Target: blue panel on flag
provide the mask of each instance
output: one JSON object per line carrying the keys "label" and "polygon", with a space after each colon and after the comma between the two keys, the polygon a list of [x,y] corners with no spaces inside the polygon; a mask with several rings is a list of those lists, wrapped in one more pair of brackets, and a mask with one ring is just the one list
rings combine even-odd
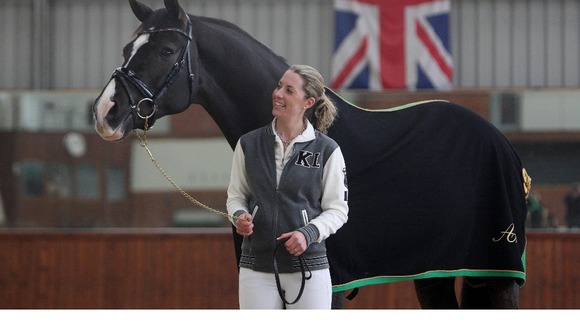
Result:
{"label": "blue panel on flag", "polygon": [[336,10],[335,13],[335,28],[336,32],[335,39],[334,52],[337,48],[354,28],[354,27],[359,16],[353,13],[344,11],[340,11]]}
{"label": "blue panel on flag", "polygon": [[421,67],[420,65],[417,65],[417,88],[420,89],[433,89],[434,87],[427,75]]}
{"label": "blue panel on flag", "polygon": [[355,89],[365,89],[369,87],[369,82],[368,84],[370,72],[370,68],[367,64],[348,87],[348,88]]}
{"label": "blue panel on flag", "polygon": [[450,54],[451,52],[449,36],[449,14],[440,14],[438,15],[434,15],[427,18],[427,20],[432,27],[433,25],[433,30],[437,35],[445,48]]}

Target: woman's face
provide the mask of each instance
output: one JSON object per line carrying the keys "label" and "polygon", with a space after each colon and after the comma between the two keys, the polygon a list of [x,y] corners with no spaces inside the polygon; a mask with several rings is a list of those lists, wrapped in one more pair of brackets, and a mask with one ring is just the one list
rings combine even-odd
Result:
{"label": "woman's face", "polygon": [[309,107],[314,103],[314,98],[311,97],[307,99],[305,97],[305,92],[303,88],[304,82],[300,75],[288,69],[281,78],[273,92],[273,109],[272,114],[280,120],[290,122],[302,122],[303,117],[306,110]]}

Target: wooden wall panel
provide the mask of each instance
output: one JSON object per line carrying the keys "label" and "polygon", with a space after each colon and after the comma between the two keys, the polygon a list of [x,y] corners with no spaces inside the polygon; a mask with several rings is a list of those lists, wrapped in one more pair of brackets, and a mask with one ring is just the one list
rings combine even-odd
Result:
{"label": "wooden wall panel", "polygon": [[[78,231],[47,232],[4,229],[0,233],[0,308],[26,308],[43,309],[66,308],[111,309],[116,308],[175,309],[237,309],[237,271],[230,232],[221,233],[193,233],[187,229],[130,229],[88,232]],[[580,233],[530,233],[528,235],[527,258],[527,281],[520,292],[520,309],[580,309],[580,255],[577,250],[580,246]],[[346,303],[346,309],[419,309],[411,281],[363,287],[355,299]]]}
{"label": "wooden wall panel", "polygon": [[121,233],[29,233],[5,233],[0,236],[0,263],[3,267],[0,271],[0,307],[5,308],[200,308],[235,308],[237,304],[237,271],[230,234],[146,233],[129,231]]}
{"label": "wooden wall panel", "polygon": [[522,308],[539,308],[576,309],[580,308],[580,278],[577,272],[580,268],[580,254],[578,250],[580,246],[580,233],[530,233],[528,234],[527,259],[527,281],[520,293],[520,304]]}

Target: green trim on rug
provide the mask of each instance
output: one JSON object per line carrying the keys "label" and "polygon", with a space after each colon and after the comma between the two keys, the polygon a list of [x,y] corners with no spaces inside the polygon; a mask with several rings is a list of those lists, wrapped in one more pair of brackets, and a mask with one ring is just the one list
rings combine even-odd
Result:
{"label": "green trim on rug", "polygon": [[420,274],[397,276],[377,276],[369,278],[361,279],[338,285],[333,285],[332,290],[334,292],[339,292],[361,287],[365,286],[396,282],[430,278],[445,277],[472,276],[470,277],[509,277],[516,278],[519,285],[521,288],[523,286],[526,280],[526,251],[525,248],[521,258],[524,268],[524,272],[513,270],[515,271],[497,270],[477,270],[469,269],[449,270],[451,271],[443,270],[428,271]]}
{"label": "green trim on rug", "polygon": [[366,286],[387,283],[392,283],[402,281],[430,278],[443,277],[470,276],[477,277],[511,277],[519,279],[520,288],[525,280],[525,273],[518,271],[503,271],[481,270],[457,270],[455,271],[431,271],[415,275],[403,276],[380,276],[358,280],[340,285],[336,285],[332,287],[333,292],[339,292],[361,287]]}

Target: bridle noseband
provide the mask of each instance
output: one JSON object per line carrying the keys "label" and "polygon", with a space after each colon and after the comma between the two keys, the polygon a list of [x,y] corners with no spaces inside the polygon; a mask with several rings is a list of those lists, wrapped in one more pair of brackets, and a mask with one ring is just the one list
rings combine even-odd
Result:
{"label": "bridle noseband", "polygon": [[[187,62],[190,86],[190,92],[189,103],[191,103],[195,85],[195,75],[192,71],[190,46],[192,39],[192,25],[188,17],[186,31],[176,28],[164,28],[138,31],[137,35],[161,32],[177,32],[187,38],[187,43],[183,48],[178,59],[167,75],[161,87],[155,94],[139,76],[137,73],[126,67],[120,67],[116,68],[111,78],[120,81],[128,97],[134,119],[138,118],[150,121],[152,126],[154,119],[154,115],[157,110],[159,102],[179,74],[184,64]],[[138,90],[143,98],[136,102],[129,90],[128,83]],[[146,102],[150,102],[152,106],[152,111],[148,114],[141,113],[141,105]]]}

